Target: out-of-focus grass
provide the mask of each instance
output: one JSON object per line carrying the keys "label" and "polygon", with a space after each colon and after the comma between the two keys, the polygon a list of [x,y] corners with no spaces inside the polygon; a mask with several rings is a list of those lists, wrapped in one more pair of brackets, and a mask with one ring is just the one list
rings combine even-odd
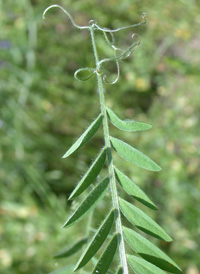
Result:
{"label": "out-of-focus grass", "polygon": [[[0,177],[1,181],[0,196],[0,235],[1,239],[0,256],[0,266],[5,274],[32,273],[46,273],[68,264],[69,260],[58,262],[50,257],[63,247],[84,234],[85,221],[80,226],[67,230],[61,230],[61,226],[67,218],[71,205],[65,205],[67,197],[103,143],[99,132],[96,139],[69,159],[61,160],[61,156],[88,124],[98,113],[98,97],[94,79],[81,84],[73,79],[73,71],[82,66],[93,66],[94,62],[88,33],[75,30],[70,24],[68,19],[58,10],[49,11],[44,25],[42,21],[42,12],[46,7],[54,2],[3,0],[0,3],[0,22],[1,26],[0,39],[0,146]],[[87,24],[90,19],[96,19],[101,26],[113,28],[141,21],[141,12],[147,12],[147,24],[132,31],[140,34],[142,42],[133,57],[121,64],[121,79],[115,86],[107,86],[107,102],[120,116],[148,122],[154,127],[147,132],[120,136],[118,131],[111,127],[112,133],[140,149],[163,167],[163,171],[158,174],[150,174],[128,164],[116,157],[116,163],[154,199],[161,210],[154,217],[169,233],[175,242],[161,247],[183,268],[185,274],[198,274],[200,267],[199,248],[200,242],[199,219],[200,192],[199,175],[200,155],[199,128],[199,85],[200,37],[198,27],[200,23],[200,7],[197,1],[192,0],[164,1],[120,1],[116,0],[96,1],[69,1],[58,1],[72,13],[79,24]],[[130,43],[132,32],[126,31],[116,35],[117,45],[123,47]],[[108,50],[101,37],[97,36],[101,57],[107,56]],[[109,80],[115,72],[115,65],[112,66]]]}

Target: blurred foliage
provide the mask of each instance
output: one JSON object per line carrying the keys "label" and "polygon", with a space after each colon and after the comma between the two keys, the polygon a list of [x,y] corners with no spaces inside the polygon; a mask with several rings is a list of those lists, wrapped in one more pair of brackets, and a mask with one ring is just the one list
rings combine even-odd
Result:
{"label": "blurred foliage", "polygon": [[[103,145],[100,131],[94,141],[66,160],[62,160],[61,156],[98,113],[99,105],[95,79],[82,83],[74,80],[73,74],[76,69],[83,66],[93,66],[94,63],[89,35],[86,31],[80,32],[73,28],[64,14],[57,9],[49,11],[44,24],[42,20],[42,13],[47,6],[56,2],[33,0],[0,0],[0,93],[1,97],[0,128],[0,177],[1,181],[0,200],[0,267],[5,274],[31,273],[48,273],[68,264],[71,260],[56,261],[51,256],[84,233],[85,221],[71,230],[64,231],[60,229],[75,204],[67,204],[66,199],[80,177]],[[200,23],[200,0],[155,1],[107,0],[95,1],[90,0],[64,1],[55,1],[70,11],[78,24],[85,25],[93,18],[103,27],[115,28],[135,23],[141,20],[141,14],[144,10],[147,14],[147,24],[134,30],[141,36],[141,45],[129,59],[121,64],[121,77],[118,83],[112,86],[107,85],[106,101],[119,116],[147,122],[153,125],[153,129],[143,133],[127,134],[125,140],[148,155],[163,167],[163,171],[158,174],[151,174],[132,166],[116,157],[116,163],[153,198],[160,210],[154,217],[172,236],[174,242],[161,246],[183,269],[185,274],[198,274],[200,267],[200,183],[199,179],[200,153],[200,99],[199,94],[200,76],[200,36],[198,27]],[[116,40],[119,46],[124,47],[130,43],[132,33],[125,31],[116,35]],[[101,57],[109,56],[109,52],[101,37],[97,36]],[[93,222],[98,224],[106,207],[105,203],[100,209],[100,215]],[[110,73],[109,79],[114,78],[115,66],[108,66]],[[115,129],[111,126],[112,133],[123,139]]]}

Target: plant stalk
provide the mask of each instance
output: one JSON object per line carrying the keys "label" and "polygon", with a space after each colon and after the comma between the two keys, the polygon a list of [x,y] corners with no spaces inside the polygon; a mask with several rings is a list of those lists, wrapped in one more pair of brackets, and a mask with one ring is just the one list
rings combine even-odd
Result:
{"label": "plant stalk", "polygon": [[104,91],[102,76],[99,71],[99,59],[95,41],[94,32],[94,25],[90,26],[90,31],[93,49],[95,58],[97,77],[98,86],[98,90],[100,98],[101,111],[103,115],[103,124],[104,138],[105,144],[107,148],[107,156],[108,166],[110,181],[110,186],[113,206],[116,210],[117,208],[118,215],[116,219],[116,230],[119,236],[119,251],[120,259],[123,270],[123,274],[128,274],[128,269],[126,256],[125,249],[124,239],[123,234],[121,217],[120,212],[116,182],[114,168],[112,155],[109,130],[108,121],[106,110]]}

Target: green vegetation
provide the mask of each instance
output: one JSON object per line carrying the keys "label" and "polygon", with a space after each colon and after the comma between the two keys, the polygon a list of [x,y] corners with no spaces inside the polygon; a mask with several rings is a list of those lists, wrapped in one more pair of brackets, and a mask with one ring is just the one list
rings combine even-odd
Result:
{"label": "green vegetation", "polygon": [[[82,238],[85,233],[86,219],[68,229],[60,230],[64,220],[77,206],[76,202],[66,203],[68,197],[98,151],[103,145],[100,131],[95,135],[95,139],[65,160],[61,159],[63,153],[82,133],[93,117],[97,117],[99,112],[97,94],[94,89],[95,79],[81,83],[73,79],[73,72],[80,67],[94,67],[88,31],[77,32],[69,23],[64,14],[57,10],[51,10],[43,25],[42,14],[45,8],[53,2],[7,0],[0,2],[1,23],[0,44],[0,89],[1,94],[0,139],[1,148],[0,157],[1,161],[0,174],[1,181],[0,202],[0,235],[1,239],[0,256],[0,266],[5,274],[26,273],[47,273],[65,267],[63,274],[68,271],[65,266],[72,262],[72,257],[58,260],[51,258],[54,254]],[[92,17],[99,25],[113,29],[139,22],[142,11],[147,13],[147,24],[137,29],[141,37],[141,45],[134,55],[124,62],[121,68],[121,81],[110,87],[106,94],[107,105],[121,117],[152,124],[154,128],[145,133],[124,133],[112,127],[112,135],[134,145],[138,150],[145,151],[162,166],[162,172],[152,173],[133,166],[118,157],[114,157],[115,165],[148,194],[160,211],[149,211],[150,216],[170,234],[174,241],[167,244],[156,240],[154,242],[180,265],[186,274],[199,273],[200,261],[198,249],[199,245],[200,224],[199,211],[200,200],[199,187],[199,133],[199,43],[200,39],[198,29],[200,8],[197,1],[139,1],[120,1],[114,0],[100,1],[57,1],[71,12],[76,22],[85,26]],[[127,48],[132,34],[128,30],[118,34],[116,40],[120,47]],[[98,48],[101,57],[106,58],[111,55],[101,36],[97,36]],[[93,226],[97,227],[103,218],[105,210],[109,205],[109,201],[100,205],[98,218],[92,218]],[[110,63],[104,66],[114,73],[106,79],[111,82],[115,78],[116,68]],[[130,256],[129,262],[136,262],[136,258]],[[79,254],[73,258],[74,264],[80,256]],[[136,263],[140,268],[140,259]],[[123,194],[125,200],[130,199]]]}

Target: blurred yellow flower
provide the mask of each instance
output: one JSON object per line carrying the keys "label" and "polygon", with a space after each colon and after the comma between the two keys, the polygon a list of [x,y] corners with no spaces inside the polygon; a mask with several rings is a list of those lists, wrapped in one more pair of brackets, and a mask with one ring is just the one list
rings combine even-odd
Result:
{"label": "blurred yellow flower", "polygon": [[135,85],[139,92],[140,91],[142,92],[145,91],[149,88],[149,81],[147,79],[143,78],[137,78],[135,82]]}
{"label": "blurred yellow flower", "polygon": [[174,36],[178,38],[180,38],[184,40],[188,40],[191,36],[191,34],[189,30],[185,27],[186,28],[177,28],[174,33]]}

